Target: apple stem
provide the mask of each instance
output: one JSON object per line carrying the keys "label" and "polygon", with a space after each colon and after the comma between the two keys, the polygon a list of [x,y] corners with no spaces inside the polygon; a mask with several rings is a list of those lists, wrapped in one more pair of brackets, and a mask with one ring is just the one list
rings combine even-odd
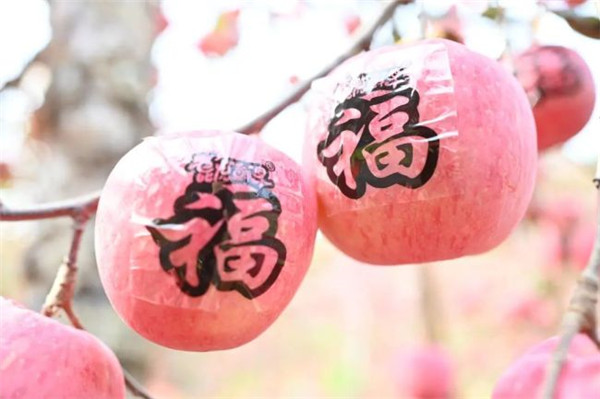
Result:
{"label": "apple stem", "polygon": [[[598,217],[596,237],[593,250],[589,261],[578,281],[566,312],[563,317],[559,337],[559,342],[553,354],[552,359],[549,365],[543,387],[542,399],[554,399],[557,385],[563,366],[568,354],[569,345],[576,334],[581,333],[587,334],[600,350],[600,339],[597,332],[596,310],[598,301],[600,264],[600,210],[597,210]],[[600,157],[599,155],[598,168],[594,181],[596,187],[600,190]],[[600,191],[597,197],[600,205]]]}
{"label": "apple stem", "polygon": [[365,33],[344,53],[339,56],[330,64],[302,84],[293,92],[279,103],[246,125],[236,130],[237,132],[250,135],[259,133],[264,127],[269,122],[289,106],[299,101],[309,90],[313,81],[325,76],[347,59],[361,52],[369,49],[373,38],[379,29],[383,25],[393,18],[395,11],[398,6],[412,3],[415,0],[395,0],[386,6],[380,15]]}

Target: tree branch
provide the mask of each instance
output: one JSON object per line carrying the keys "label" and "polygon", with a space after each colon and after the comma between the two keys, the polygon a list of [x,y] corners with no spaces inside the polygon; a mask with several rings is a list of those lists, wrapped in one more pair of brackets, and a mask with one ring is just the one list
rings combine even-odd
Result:
{"label": "tree branch", "polygon": [[36,205],[19,209],[9,207],[0,201],[0,221],[17,221],[36,220],[63,217],[68,216],[74,218],[78,217],[82,214],[86,213],[92,214],[96,211],[100,195],[100,191],[98,191],[78,197],[62,201]]}
{"label": "tree branch", "polygon": [[[600,211],[598,209],[596,237],[592,254],[587,266],[580,277],[569,305],[562,321],[558,344],[553,354],[543,386],[543,399],[553,399],[554,397],[563,366],[568,354],[569,346],[574,336],[581,332],[588,335],[600,350],[600,340],[597,334],[596,308],[598,299],[600,266]],[[594,181],[597,187],[600,180],[600,157],[599,155],[598,168]],[[600,191],[597,198],[600,206]]]}
{"label": "tree branch", "polygon": [[[77,261],[81,240],[87,223],[96,210],[99,194],[94,195],[82,197],[78,200],[71,200],[44,207],[49,211],[42,214],[48,217],[55,217],[59,212],[61,216],[67,215],[72,217],[74,221],[74,230],[70,250],[58,270],[53,284],[46,298],[41,312],[46,316],[53,317],[62,309],[73,326],[78,329],[86,330],[75,313],[72,306],[78,269]],[[122,366],[126,388],[134,395],[144,399],[153,399],[151,395],[147,393],[140,383],[135,380]],[[64,204],[61,206],[56,204]]]}
{"label": "tree branch", "polygon": [[77,271],[77,257],[84,229],[91,214],[85,213],[75,220],[74,231],[69,253],[65,258],[58,270],[53,284],[46,298],[41,311],[45,316],[52,317],[62,308],[75,328],[84,329],[79,320],[74,313],[72,309],[72,300],[74,296]]}
{"label": "tree branch", "polygon": [[122,368],[124,376],[125,383],[127,388],[133,396],[139,397],[143,399],[154,399],[145,389],[126,369]]}
{"label": "tree branch", "polygon": [[300,100],[310,89],[312,82],[327,75],[345,60],[361,52],[369,49],[372,40],[375,34],[379,29],[382,26],[392,18],[397,7],[401,5],[412,3],[414,0],[395,0],[388,4],[377,19],[371,26],[355,43],[350,49],[335,59],[332,63],[303,83],[291,94],[275,106],[246,125],[238,129],[237,132],[250,135],[260,132],[265,125],[286,108],[292,104]]}
{"label": "tree branch", "polygon": [[442,337],[439,320],[439,300],[432,273],[431,264],[424,264],[420,265],[417,265],[420,291],[420,308],[422,315],[424,331],[429,343],[433,344],[439,342]]}

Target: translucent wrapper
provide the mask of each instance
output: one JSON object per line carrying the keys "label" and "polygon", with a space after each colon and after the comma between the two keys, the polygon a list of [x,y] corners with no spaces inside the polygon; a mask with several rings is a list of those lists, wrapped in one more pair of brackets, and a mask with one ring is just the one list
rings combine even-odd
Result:
{"label": "translucent wrapper", "polygon": [[[294,293],[309,264],[316,227],[314,197],[305,188],[298,165],[285,156],[254,139],[231,133],[202,133],[149,138],[119,164],[111,176],[105,190],[124,190],[119,195],[123,201],[116,217],[125,219],[122,234],[116,236],[114,245],[129,252],[125,260],[128,278],[114,283],[119,296],[125,294],[150,303],[174,307],[218,311],[224,306],[230,309],[240,309],[249,304],[257,311],[272,310],[273,303],[287,303]],[[112,198],[111,192],[104,192],[103,197]]]}
{"label": "translucent wrapper", "polygon": [[339,212],[393,203],[424,200],[428,198],[454,195],[458,188],[445,184],[434,183],[441,168],[452,169],[458,167],[457,149],[459,145],[454,85],[446,47],[439,42],[416,46],[388,47],[361,54],[345,62],[329,76],[313,83],[312,92],[315,104],[309,118],[309,135],[307,152],[310,161],[316,164],[316,176],[319,195],[335,199],[327,202],[345,205],[324,207],[325,216]]}

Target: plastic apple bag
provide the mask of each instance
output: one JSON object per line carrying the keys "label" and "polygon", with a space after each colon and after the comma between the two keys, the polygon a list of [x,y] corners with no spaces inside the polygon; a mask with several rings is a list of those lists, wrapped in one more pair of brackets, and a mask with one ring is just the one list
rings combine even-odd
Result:
{"label": "plastic apple bag", "polygon": [[[454,188],[444,184],[432,184],[436,190],[427,189],[428,183],[443,177],[439,170],[455,168],[459,160],[455,154],[458,142],[456,103],[454,97],[454,87],[446,47],[433,43],[425,46],[408,47],[401,52],[386,52],[385,48],[361,55],[342,65],[329,76],[313,83],[312,92],[317,111],[312,113],[309,122],[309,141],[304,153],[317,162],[315,177],[332,185],[318,185],[321,191],[325,186],[328,193],[319,193],[336,196],[347,205],[343,209],[353,209],[385,204],[418,200],[424,197],[453,195]],[[327,215],[338,212],[341,207],[333,207],[325,210]],[[397,190],[385,190],[391,187],[403,188],[400,197]],[[355,201],[367,195],[372,201]]]}

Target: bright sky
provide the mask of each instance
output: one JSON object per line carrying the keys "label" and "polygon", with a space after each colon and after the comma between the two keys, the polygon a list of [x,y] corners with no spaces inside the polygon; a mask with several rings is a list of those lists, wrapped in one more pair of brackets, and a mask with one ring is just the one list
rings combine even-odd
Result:
{"label": "bright sky", "polygon": [[[170,23],[169,28],[158,38],[152,55],[160,75],[159,84],[154,93],[150,111],[156,122],[166,130],[205,128],[235,128],[252,119],[293,89],[290,77],[307,78],[347,48],[354,39],[345,33],[343,16],[358,12],[367,25],[380,11],[380,2],[355,0],[333,1],[308,1],[312,6],[299,18],[281,18],[271,24],[268,13],[275,7],[282,14],[293,12],[296,0],[261,0],[243,1],[225,0],[220,2],[163,0],[164,12]],[[0,2],[0,84],[15,77],[26,62],[45,46],[50,37],[47,2],[43,0],[4,1]],[[580,35],[571,30],[562,19],[546,13],[539,23],[537,38],[543,44],[558,44],[576,49],[588,63],[595,76],[596,90],[600,94],[600,62],[598,42]],[[225,57],[216,59],[206,58],[196,47],[197,41],[212,28],[220,11],[242,7],[239,45]],[[285,112],[266,129],[265,138],[298,159],[304,127],[302,106],[298,105]],[[574,161],[595,162],[600,146],[600,101],[597,101],[593,117],[587,127],[562,149]],[[502,51],[504,40],[501,32],[492,21],[467,18],[468,46],[490,56],[496,56]],[[397,17],[404,38],[418,38],[420,24],[414,19],[419,10],[417,6],[408,8]],[[503,1],[512,16],[528,21],[538,12],[534,0]],[[512,45],[517,49],[529,44],[528,23],[514,24],[510,31]],[[432,15],[439,15],[447,10],[448,1],[429,0],[424,3]],[[12,107],[0,97],[0,119],[4,119]],[[482,2],[471,2],[470,6],[459,9],[468,17]],[[587,3],[588,12],[595,12],[599,2],[591,0]],[[5,140],[5,124],[0,122],[0,137]],[[383,32],[378,41],[385,41],[390,37]]]}

